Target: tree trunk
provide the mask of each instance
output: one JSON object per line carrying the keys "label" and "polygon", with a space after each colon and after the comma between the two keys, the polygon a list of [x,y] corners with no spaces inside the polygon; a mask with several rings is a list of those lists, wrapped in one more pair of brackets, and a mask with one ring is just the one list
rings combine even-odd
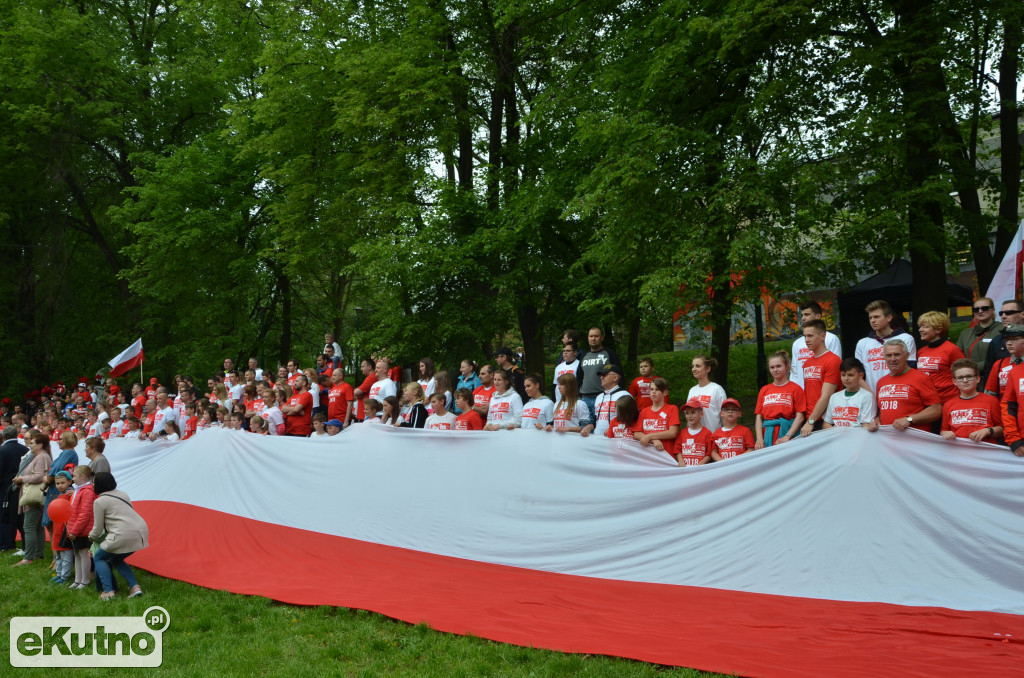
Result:
{"label": "tree trunk", "polygon": [[292,302],[290,282],[289,278],[283,273],[279,273],[278,278],[278,287],[280,291],[282,302],[282,313],[281,317],[282,325],[280,342],[279,359],[281,364],[285,364],[291,357],[292,345]]}
{"label": "tree trunk", "polygon": [[534,373],[544,375],[544,365],[545,359],[542,326],[540,322],[537,308],[530,304],[525,304],[518,309],[517,313],[521,335],[523,340],[524,356],[524,371],[528,374]]}

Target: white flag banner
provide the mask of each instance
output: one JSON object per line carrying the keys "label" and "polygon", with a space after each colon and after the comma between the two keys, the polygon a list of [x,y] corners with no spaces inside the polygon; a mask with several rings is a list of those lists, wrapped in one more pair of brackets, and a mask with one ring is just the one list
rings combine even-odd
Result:
{"label": "white flag banner", "polygon": [[118,482],[151,525],[150,545],[130,562],[162,575],[206,586],[308,605],[329,604],[368,609],[442,630],[567,651],[609,654],[744,675],[1009,675],[1024,666],[1024,463],[1003,447],[945,440],[919,431],[836,429],[706,466],[679,469],[668,455],[637,443],[524,430],[450,433],[357,424],[337,437],[296,439],[214,429],[175,444],[110,440],[106,450]]}
{"label": "white flag banner", "polygon": [[1019,228],[993,277],[985,296],[993,300],[997,307],[1005,301],[1019,299],[1022,283],[1022,263],[1024,263],[1024,221],[1022,221]]}

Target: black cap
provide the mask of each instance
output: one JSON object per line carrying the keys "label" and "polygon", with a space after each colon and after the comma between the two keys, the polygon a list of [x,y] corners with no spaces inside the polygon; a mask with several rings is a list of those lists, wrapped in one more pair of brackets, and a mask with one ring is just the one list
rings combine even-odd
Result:
{"label": "black cap", "polygon": [[515,355],[510,348],[504,346],[497,349],[494,355],[496,356],[503,355],[512,359]]}
{"label": "black cap", "polygon": [[598,370],[597,374],[600,376],[613,372],[617,374],[621,377],[624,377],[620,367],[615,364],[605,364],[602,368]]}

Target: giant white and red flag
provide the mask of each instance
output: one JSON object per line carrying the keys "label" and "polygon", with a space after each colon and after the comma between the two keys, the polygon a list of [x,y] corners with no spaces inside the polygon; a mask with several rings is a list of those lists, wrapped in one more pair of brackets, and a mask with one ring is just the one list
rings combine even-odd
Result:
{"label": "giant white and red flag", "polygon": [[120,488],[126,490],[151,528],[150,546],[129,561],[162,576],[295,604],[358,607],[445,631],[570,652],[604,654],[749,676],[1019,675],[1024,661],[1024,461],[1002,447],[944,440],[918,431],[835,429],[703,467],[678,468],[668,455],[632,442],[524,430],[458,433],[357,425],[339,436],[304,440],[213,429],[174,444],[110,440],[106,451]]}
{"label": "giant white and red flag", "polygon": [[141,337],[117,356],[108,362],[111,368],[110,373],[110,377],[117,377],[132,369],[141,365],[144,361],[144,355]]}
{"label": "giant white and red flag", "polygon": [[993,300],[997,307],[1005,301],[1020,299],[1022,290],[1022,276],[1024,276],[1024,220],[1020,226],[995,273],[985,296]]}

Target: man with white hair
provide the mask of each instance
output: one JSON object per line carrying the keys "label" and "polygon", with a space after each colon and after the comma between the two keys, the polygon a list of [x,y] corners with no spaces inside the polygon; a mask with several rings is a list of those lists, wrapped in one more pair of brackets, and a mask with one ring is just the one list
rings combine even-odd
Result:
{"label": "man with white hair", "polygon": [[927,432],[931,431],[932,423],[940,419],[942,412],[942,401],[930,378],[917,370],[908,366],[909,352],[905,344],[901,339],[895,338],[885,342],[883,346],[883,356],[889,373],[879,379],[876,394],[881,425],[891,425],[895,430],[902,431],[912,427]]}

